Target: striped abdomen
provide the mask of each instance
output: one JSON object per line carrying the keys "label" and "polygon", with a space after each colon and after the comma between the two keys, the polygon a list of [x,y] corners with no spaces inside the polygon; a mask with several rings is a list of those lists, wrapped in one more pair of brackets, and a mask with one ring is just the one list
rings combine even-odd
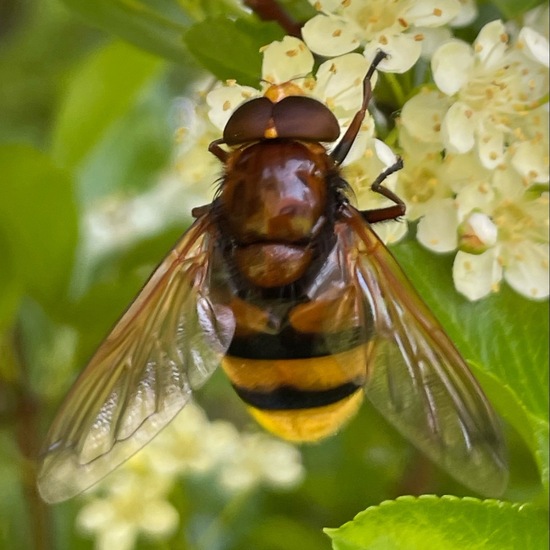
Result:
{"label": "striped abdomen", "polygon": [[272,320],[264,310],[240,300],[234,301],[233,308],[237,322],[237,331],[222,365],[237,393],[248,406],[251,414],[263,427],[282,438],[293,441],[315,441],[330,435],[355,414],[362,402],[367,360],[367,336],[356,327],[350,326],[350,321],[356,318],[349,309],[354,304],[348,293],[337,300],[321,301],[291,306],[283,319],[282,326],[273,327]]}

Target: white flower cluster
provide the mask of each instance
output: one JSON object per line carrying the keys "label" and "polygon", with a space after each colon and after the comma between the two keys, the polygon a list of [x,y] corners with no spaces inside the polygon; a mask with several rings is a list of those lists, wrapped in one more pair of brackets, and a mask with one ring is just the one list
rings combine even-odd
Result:
{"label": "white flower cluster", "polygon": [[95,535],[97,550],[128,550],[133,548],[140,533],[156,540],[165,539],[175,532],[180,520],[177,509],[169,502],[169,495],[179,477],[189,475],[213,475],[228,497],[240,494],[262,484],[287,490],[301,482],[304,474],[300,452],[293,446],[262,433],[240,433],[229,421],[209,421],[203,411],[191,402],[154,440],[117,470],[83,495],[85,502],[77,517],[77,524],[83,532]]}
{"label": "white flower cluster", "polygon": [[[437,252],[456,252],[453,275],[456,288],[472,301],[498,290],[502,280],[528,298],[543,299],[549,296],[548,209],[549,154],[548,109],[548,6],[539,7],[524,16],[524,26],[514,27],[495,20],[486,25],[472,45],[452,37],[451,27],[470,23],[477,14],[475,2],[468,0],[396,0],[389,2],[378,0],[310,0],[320,13],[303,26],[304,42],[288,36],[263,48],[262,86],[259,90],[229,82],[210,91],[187,131],[197,146],[188,146],[177,158],[186,182],[196,187],[198,182],[208,189],[205,179],[220,171],[218,160],[205,153],[209,141],[219,138],[230,115],[241,103],[264,92],[271,84],[289,83],[299,92],[319,99],[333,111],[344,132],[361,101],[361,82],[375,51],[381,49],[391,55],[378,66],[382,72],[405,72],[422,56],[431,63],[432,82],[416,89],[406,102],[403,98],[395,142],[406,163],[404,170],[387,178],[385,185],[406,200],[408,221],[418,221],[417,239],[425,246]],[[344,175],[356,193],[359,209],[377,208],[386,200],[369,191],[373,179],[396,159],[388,145],[375,138],[373,119],[369,114],[346,162]],[[386,243],[399,240],[406,232],[406,223],[390,222],[374,227]],[[324,56],[334,56],[315,69],[311,51]],[[399,85],[394,75],[386,75],[395,92]],[[363,55],[353,52],[362,47]]]}
{"label": "white flower cluster", "polygon": [[549,167],[548,146],[548,38],[531,27],[523,27],[512,40],[501,21],[493,21],[482,29],[473,45],[451,39],[436,50],[431,61],[432,73],[437,89],[426,87],[403,106],[399,139],[406,167],[399,176],[397,191],[409,205],[407,217],[412,220],[420,218],[417,237],[426,247],[439,252],[449,252],[458,249],[454,264],[453,276],[457,289],[470,299],[476,300],[497,289],[502,278],[518,292],[528,297],[541,299],[548,296],[548,195]]}
{"label": "white flower cluster", "polygon": [[402,73],[411,68],[418,60],[423,53],[427,54],[436,42],[449,35],[448,31],[442,33],[439,29],[448,24],[453,23],[462,25],[468,23],[476,14],[474,2],[465,2],[462,6],[460,0],[364,0],[360,1],[348,0],[310,0],[311,4],[321,13],[313,18],[304,25],[302,32],[304,40],[310,49],[317,54],[329,57],[338,56],[362,48],[367,59],[372,60],[377,50],[384,50],[389,56],[380,64],[380,71]]}

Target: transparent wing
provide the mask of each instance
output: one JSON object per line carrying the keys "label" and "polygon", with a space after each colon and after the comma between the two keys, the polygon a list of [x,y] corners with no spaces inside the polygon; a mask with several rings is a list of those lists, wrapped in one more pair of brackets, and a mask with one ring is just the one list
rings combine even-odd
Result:
{"label": "transparent wing", "polygon": [[365,388],[368,398],[392,424],[425,453],[466,485],[479,492],[495,496],[501,494],[507,483],[506,453],[499,421],[483,392],[464,361],[440,325],[416,293],[392,255],[364,221],[359,213],[350,207],[345,213],[349,234],[344,238],[346,248],[358,251],[352,255],[350,269],[361,292],[366,317],[374,323],[373,336],[366,348],[367,380]]}
{"label": "transparent wing", "polygon": [[232,316],[226,308],[213,305],[209,298],[209,260],[213,239],[209,214],[204,214],[189,230],[159,266],[132,304],[97,351],[68,394],[52,425],[43,448],[38,478],[39,491],[46,502],[57,502],[72,497],[94,484],[127,459],[155,436],[187,404],[192,390],[201,385],[218,365],[231,340],[234,328]]}

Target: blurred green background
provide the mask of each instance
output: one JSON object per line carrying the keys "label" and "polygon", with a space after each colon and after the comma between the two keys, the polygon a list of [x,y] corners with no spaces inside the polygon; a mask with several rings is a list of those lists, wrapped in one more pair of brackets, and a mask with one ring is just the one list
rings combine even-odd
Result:
{"label": "blurred green background", "polygon": [[[199,67],[209,49],[193,48],[193,35],[183,44],[182,30],[205,17],[204,10],[240,11],[232,3],[157,0],[148,4],[68,1],[80,16],[56,0],[4,0],[0,7],[0,288],[0,548],[74,549],[93,548],[93,541],[77,532],[73,521],[82,502],[77,499],[52,508],[41,502],[34,487],[34,459],[57,406],[79,370],[151,271],[190,222],[189,214],[177,219],[158,211],[158,219],[133,235],[125,236],[129,222],[116,207],[127,200],[144,195],[168,177],[173,177],[177,99],[189,92],[191,83],[204,74]],[[198,478],[184,480],[172,496],[182,518],[180,530],[167,542],[139,541],[139,548],[201,548],[198,534],[205,525],[217,524],[209,549],[309,550],[331,547],[321,528],[339,526],[370,505],[405,494],[471,494],[423,458],[367,405],[342,433],[320,444],[302,448],[307,475],[304,482],[291,492],[258,488],[227,511],[228,502],[219,502],[210,481]],[[520,502],[541,499],[540,471],[546,462],[539,452],[545,445],[546,415],[548,303],[530,303],[507,290],[479,304],[470,304],[455,295],[450,278],[451,257],[436,258],[408,240],[394,249],[467,357],[480,366],[478,374],[501,414],[507,417],[512,473],[507,499]],[[256,25],[246,19],[235,36],[245,37],[227,53],[227,63],[212,56],[207,65],[218,67],[217,75],[238,78],[243,83],[253,83],[260,61],[257,46],[283,34],[271,25]],[[226,380],[218,372],[198,398],[210,417],[230,419],[240,427],[253,427]],[[100,254],[88,240],[91,212],[103,212],[111,224]],[[181,184],[181,212],[188,212],[197,199]],[[426,284],[421,269],[431,268],[435,289]],[[520,355],[507,371],[510,353],[504,341]],[[254,53],[251,59],[241,59],[244,43]]]}

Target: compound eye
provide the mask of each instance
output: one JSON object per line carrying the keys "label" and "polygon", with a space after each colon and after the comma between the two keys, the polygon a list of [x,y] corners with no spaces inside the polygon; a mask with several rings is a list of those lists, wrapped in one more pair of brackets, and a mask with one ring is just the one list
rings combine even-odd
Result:
{"label": "compound eye", "polygon": [[334,142],[340,134],[340,128],[337,120],[333,113],[322,103],[309,97],[299,96],[289,96],[276,103],[273,108],[273,118],[278,137],[295,139],[304,141],[321,142]]}
{"label": "compound eye", "polygon": [[271,100],[265,97],[259,97],[246,102],[236,109],[227,122],[223,134],[223,140],[226,144],[231,146],[260,140],[264,138],[265,131],[268,128],[273,115],[273,109],[274,105]]}

